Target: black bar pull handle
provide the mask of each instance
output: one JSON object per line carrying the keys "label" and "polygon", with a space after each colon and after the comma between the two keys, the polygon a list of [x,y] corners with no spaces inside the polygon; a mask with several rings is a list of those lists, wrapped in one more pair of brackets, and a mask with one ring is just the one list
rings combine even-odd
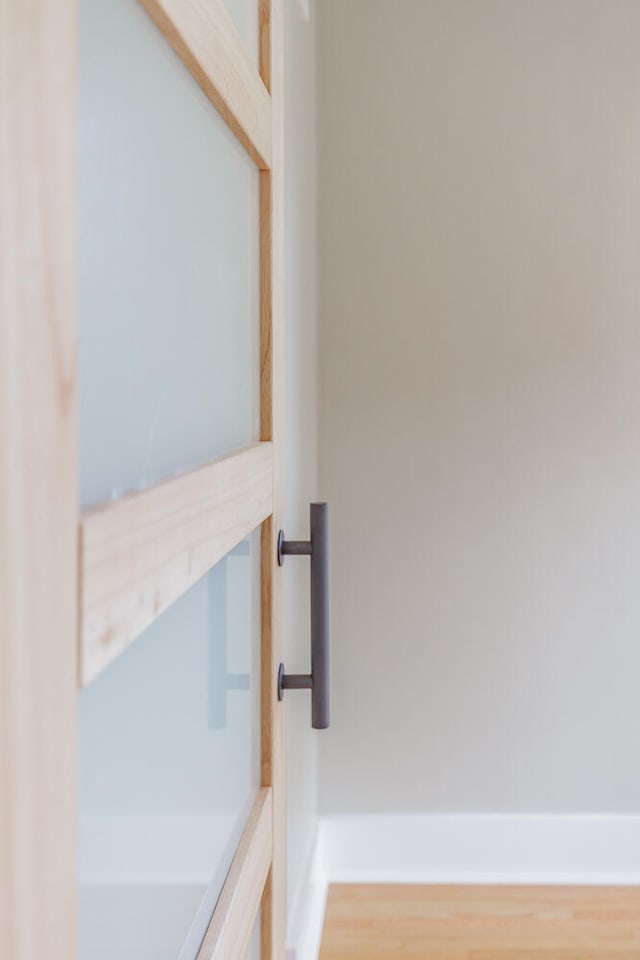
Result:
{"label": "black bar pull handle", "polygon": [[285,555],[310,555],[311,674],[285,674],[284,664],[280,664],[278,679],[278,696],[281,701],[285,689],[311,689],[312,713],[312,728],[326,730],[329,726],[329,508],[326,502],[310,504],[310,541],[286,541],[282,530],[278,536],[278,564],[283,565]]}

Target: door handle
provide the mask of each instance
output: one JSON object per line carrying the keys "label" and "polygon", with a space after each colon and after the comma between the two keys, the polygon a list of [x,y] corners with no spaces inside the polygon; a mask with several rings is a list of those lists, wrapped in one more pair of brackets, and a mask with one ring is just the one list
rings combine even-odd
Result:
{"label": "door handle", "polygon": [[278,699],[282,700],[285,689],[311,689],[312,728],[325,729],[329,727],[329,523],[329,508],[326,502],[310,504],[310,539],[306,541],[285,540],[283,530],[279,531],[277,548],[279,565],[283,565],[285,556],[310,555],[310,615],[311,637],[311,674],[286,674],[284,664],[280,664],[278,676]]}

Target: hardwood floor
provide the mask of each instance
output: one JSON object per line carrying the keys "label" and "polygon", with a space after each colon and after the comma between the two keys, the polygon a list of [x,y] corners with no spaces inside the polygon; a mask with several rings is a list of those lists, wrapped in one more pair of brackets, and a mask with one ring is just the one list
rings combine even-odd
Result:
{"label": "hardwood floor", "polygon": [[410,958],[425,960],[633,960],[640,960],[640,887],[523,887],[392,885],[331,885],[329,892],[320,960],[404,960]]}

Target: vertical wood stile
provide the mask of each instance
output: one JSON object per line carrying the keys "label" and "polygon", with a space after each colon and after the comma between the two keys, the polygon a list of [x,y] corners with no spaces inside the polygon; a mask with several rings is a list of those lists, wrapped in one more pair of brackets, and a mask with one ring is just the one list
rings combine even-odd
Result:
{"label": "vertical wood stile", "polygon": [[74,960],[76,953],[76,748],[77,536],[75,376],[76,334],[76,3],[72,0],[0,0],[0,957],[7,960]]}
{"label": "vertical wood stile", "polygon": [[272,167],[260,172],[260,216],[261,276],[260,280],[261,322],[261,439],[274,441],[274,511],[262,528],[262,615],[263,619],[262,672],[262,785],[273,787],[273,858],[262,902],[261,936],[262,960],[283,960],[286,921],[285,891],[286,837],[284,712],[277,698],[277,675],[279,663],[284,659],[281,591],[282,587],[276,560],[276,542],[283,502],[283,319],[283,175],[284,171],[283,90],[283,0],[260,0],[260,75],[272,98]]}

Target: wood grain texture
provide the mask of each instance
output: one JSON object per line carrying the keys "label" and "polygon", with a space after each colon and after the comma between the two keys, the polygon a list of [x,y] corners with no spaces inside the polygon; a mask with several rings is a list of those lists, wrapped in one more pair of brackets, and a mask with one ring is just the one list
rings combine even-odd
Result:
{"label": "wood grain texture", "polygon": [[576,887],[373,885],[331,885],[329,892],[320,960],[395,960],[399,958],[427,958],[431,960],[628,960],[640,958],[640,887]]}
{"label": "wood grain texture", "polygon": [[272,133],[271,100],[256,66],[251,62],[243,43],[222,0],[139,0],[142,4],[223,118],[260,168],[267,169],[271,167]]}
{"label": "wood grain texture", "polygon": [[0,957],[7,960],[74,960],[76,933],[75,889],[77,569],[76,407],[76,208],[75,204],[76,128],[76,6],[73,0],[0,0]]}
{"label": "wood grain texture", "polygon": [[272,101],[272,169],[260,173],[260,294],[261,348],[261,437],[274,443],[274,512],[262,529],[262,605],[263,627],[262,662],[262,783],[271,787],[273,794],[273,859],[264,893],[261,918],[261,960],[283,960],[285,944],[286,914],[286,785],[284,709],[277,697],[277,677],[279,664],[284,660],[282,573],[276,562],[276,544],[278,531],[282,525],[282,510],[285,496],[283,467],[285,399],[284,394],[284,139],[283,106],[284,62],[284,19],[283,0],[259,0],[260,34],[260,71]]}
{"label": "wood grain texture", "polygon": [[273,502],[273,452],[271,443],[256,443],[199,469],[85,513],[81,524],[81,621],[82,627],[81,684],[88,684],[154,620],[271,513]]}
{"label": "wood grain texture", "polygon": [[239,960],[246,955],[272,856],[272,795],[269,788],[260,790],[216,907],[213,917],[198,955],[198,960]]}

